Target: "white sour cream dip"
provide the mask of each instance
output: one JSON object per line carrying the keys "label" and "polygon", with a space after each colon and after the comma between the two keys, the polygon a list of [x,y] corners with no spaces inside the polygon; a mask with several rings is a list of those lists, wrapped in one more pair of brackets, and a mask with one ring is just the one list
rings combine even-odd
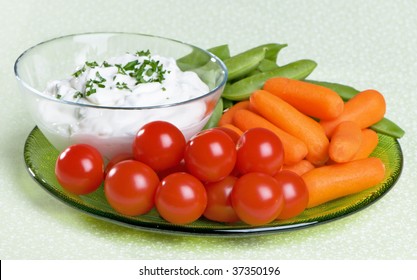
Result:
{"label": "white sour cream dip", "polygon": [[[129,109],[133,107],[143,107],[167,105],[184,101],[203,95],[209,91],[209,87],[200,79],[196,73],[189,71],[184,72],[179,69],[174,59],[151,54],[147,51],[134,54],[128,53],[118,57],[111,58],[100,64],[93,62],[87,62],[75,70],[71,77],[61,80],[55,80],[48,83],[44,94],[57,99],[86,104],[91,104],[99,107],[79,106],[71,106],[62,103],[46,101],[38,103],[42,118],[40,128],[56,148],[62,149],[72,144],[79,143],[89,143],[95,146],[107,159],[122,153],[131,153],[131,142],[139,128],[150,121],[159,120],[169,121],[181,129],[187,140],[202,128],[209,117],[206,112],[207,106],[203,100],[198,100],[192,103],[151,109]],[[109,107],[124,107],[124,109],[108,108]]]}

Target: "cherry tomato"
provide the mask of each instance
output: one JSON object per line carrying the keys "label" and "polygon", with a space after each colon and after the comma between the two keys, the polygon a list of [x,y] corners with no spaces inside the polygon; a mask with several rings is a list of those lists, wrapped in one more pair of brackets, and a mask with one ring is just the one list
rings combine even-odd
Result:
{"label": "cherry tomato", "polygon": [[143,126],[136,134],[133,145],[133,153],[135,159],[148,165],[156,171],[159,171],[173,167],[179,164],[183,157],[186,143],[185,137],[179,129],[174,125],[168,122],[162,121],[153,121]]}
{"label": "cherry tomato", "polygon": [[159,184],[155,197],[155,202],[156,208],[161,217],[167,221],[176,224],[186,224],[194,221],[201,217],[207,205],[207,195],[203,184],[196,177],[184,172],[178,172],[167,176]]}
{"label": "cherry tomato", "polygon": [[99,151],[90,145],[82,144],[77,144],[70,146],[61,152],[56,162],[55,171],[56,177],[61,186],[69,192],[79,195],[87,194],[96,190],[102,183],[104,175],[104,164],[103,159]]}
{"label": "cherry tomato", "polygon": [[264,173],[256,172],[252,172],[244,175],[237,180],[233,188],[231,195],[232,204],[239,218],[246,223],[255,226],[266,224],[276,219],[284,207],[284,200],[282,191],[278,184],[277,180],[273,177]]}
{"label": "cherry tomato", "polygon": [[187,172],[184,161],[183,159],[179,164],[171,168],[166,169],[161,171],[158,171],[157,174],[160,179],[161,180],[165,178],[167,176],[173,173],[182,172]]}
{"label": "cherry tomato", "polygon": [[262,172],[273,176],[282,168],[284,157],[284,153],[282,143],[278,136],[269,130],[264,128],[253,128],[246,131],[240,138],[237,144],[237,158],[236,167],[240,174],[245,174],[251,172]]}
{"label": "cherry tomato", "polygon": [[117,155],[110,159],[110,160],[107,164],[104,171],[104,176],[106,177],[111,168],[116,164],[124,160],[133,159],[133,157],[132,155],[127,153],[125,155],[124,153],[122,154]]}
{"label": "cherry tomato", "polygon": [[212,129],[218,129],[224,132],[230,137],[231,137],[231,138],[235,144],[237,143],[240,137],[240,135],[236,132],[231,129],[230,129],[226,127],[216,127]]}
{"label": "cherry tomato", "polygon": [[231,223],[240,220],[232,206],[230,197],[235,181],[236,183],[237,178],[233,176],[228,176],[223,179],[217,182],[209,183],[205,185],[207,193],[207,206],[205,211],[203,214],[206,218],[213,221],[222,222],[227,222]]}
{"label": "cherry tomato", "polygon": [[108,202],[113,209],[122,214],[132,216],[140,215],[146,213],[154,207],[154,196],[159,183],[159,179],[157,175],[150,167],[143,163],[135,160],[125,160],[116,164],[109,170],[104,183],[104,188],[105,196]]}
{"label": "cherry tomato", "polygon": [[184,159],[187,170],[193,175],[204,182],[212,182],[220,180],[230,174],[234,167],[236,160],[236,151],[235,144],[231,138],[223,131],[216,129],[210,129],[201,132],[190,139],[186,146]]}
{"label": "cherry tomato", "polygon": [[294,217],[300,214],[306,209],[308,202],[309,197],[308,190],[304,181],[301,176],[293,172],[286,170],[282,170],[274,176],[277,180],[283,192],[285,204],[283,209],[277,219],[286,219]]}

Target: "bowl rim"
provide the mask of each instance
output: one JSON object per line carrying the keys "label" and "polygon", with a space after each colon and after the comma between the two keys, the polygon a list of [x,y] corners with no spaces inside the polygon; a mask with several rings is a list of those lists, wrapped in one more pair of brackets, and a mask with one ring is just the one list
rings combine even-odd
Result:
{"label": "bowl rim", "polygon": [[[61,104],[66,104],[72,106],[100,109],[123,110],[144,110],[161,108],[172,107],[187,104],[200,99],[204,99],[205,97],[209,96],[220,89],[225,86],[228,76],[228,72],[227,68],[222,60],[212,53],[206,50],[191,44],[178,40],[161,36],[142,33],[128,32],[119,32],[95,32],[73,33],[52,38],[38,43],[28,48],[19,55],[15,61],[13,69],[15,77],[22,86],[39,97],[54,102]],[[217,64],[219,65],[224,74],[223,79],[220,84],[208,92],[193,98],[178,102],[172,103],[148,106],[106,106],[84,103],[80,103],[73,101],[57,99],[46,95],[32,86],[20,76],[18,68],[22,59],[32,51],[38,47],[55,41],[71,37],[82,36],[87,36],[90,35],[121,35],[138,36],[149,37],[169,41],[191,47],[192,49],[196,49],[205,53]]]}

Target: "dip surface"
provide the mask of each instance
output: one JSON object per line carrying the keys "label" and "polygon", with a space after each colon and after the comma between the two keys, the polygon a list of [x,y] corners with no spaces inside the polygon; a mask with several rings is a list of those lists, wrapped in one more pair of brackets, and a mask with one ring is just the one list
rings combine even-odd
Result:
{"label": "dip surface", "polygon": [[141,107],[171,104],[195,98],[209,92],[208,86],[200,80],[196,73],[189,71],[181,71],[173,58],[169,58],[156,55],[151,55],[149,51],[139,51],[134,54],[128,53],[117,57],[113,57],[100,63],[95,61],[87,62],[75,70],[71,77],[63,80],[56,80],[49,82],[44,93],[55,98],[74,102],[104,106],[127,107]]}

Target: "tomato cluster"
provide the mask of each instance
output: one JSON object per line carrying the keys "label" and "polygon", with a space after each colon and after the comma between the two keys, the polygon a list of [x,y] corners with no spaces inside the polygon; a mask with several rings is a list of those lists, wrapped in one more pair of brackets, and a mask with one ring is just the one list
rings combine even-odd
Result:
{"label": "tomato cluster", "polygon": [[154,121],[143,126],[137,133],[132,146],[132,155],[121,155],[109,161],[105,167],[102,157],[96,149],[88,145],[78,144],[69,147],[61,153],[57,160],[55,172],[60,185],[69,191],[79,195],[91,193],[101,186],[103,182],[105,197],[112,208],[121,214],[133,216],[144,214],[155,207],[161,217],[169,222],[177,224],[185,224],[193,222],[203,216],[210,220],[229,223],[241,221],[251,225],[263,225],[278,219],[286,219],[299,215],[306,207],[308,200],[308,191],[302,178],[293,172],[282,170],[284,155],[281,141],[275,134],[265,128],[252,128],[240,136],[234,131],[224,128],[214,128],[202,131],[187,141],[179,129],[170,123],[162,121]]}

